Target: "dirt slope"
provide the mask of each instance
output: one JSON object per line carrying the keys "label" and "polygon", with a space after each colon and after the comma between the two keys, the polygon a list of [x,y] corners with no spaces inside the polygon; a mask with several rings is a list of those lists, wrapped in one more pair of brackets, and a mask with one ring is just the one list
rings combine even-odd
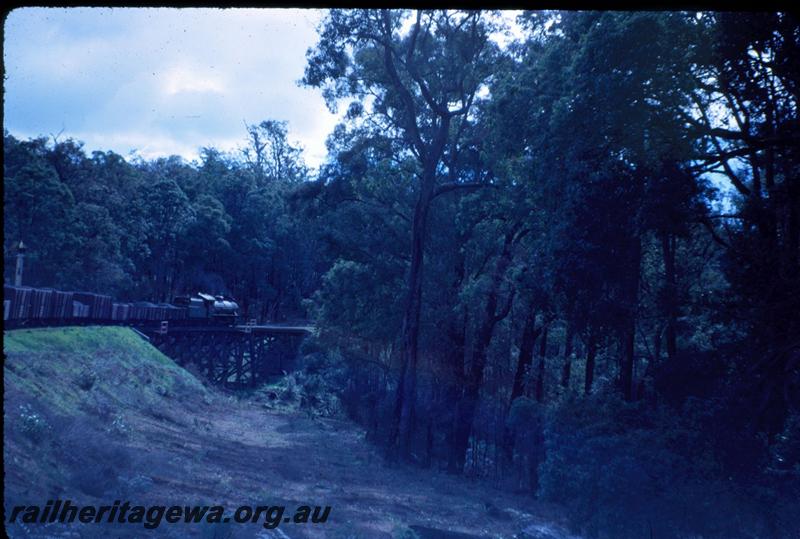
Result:
{"label": "dirt slope", "polygon": [[[542,524],[555,519],[554,512],[523,496],[513,496],[477,482],[410,467],[386,468],[374,448],[363,441],[363,431],[347,420],[313,418],[303,412],[270,410],[257,398],[241,399],[209,389],[129,330],[120,328],[61,328],[6,332],[4,344],[5,494],[6,516],[14,504],[43,504],[50,499],[71,499],[73,503],[109,505],[117,499],[143,505],[220,504],[232,511],[239,505],[287,505],[287,513],[302,505],[332,506],[326,524],[285,524],[270,532],[258,524],[216,525],[163,523],[153,532],[138,525],[13,525],[7,528],[11,537],[361,537],[458,537],[470,536],[511,537],[527,527],[532,537],[548,537],[551,528]],[[435,534],[428,529],[451,530],[453,534]]]}

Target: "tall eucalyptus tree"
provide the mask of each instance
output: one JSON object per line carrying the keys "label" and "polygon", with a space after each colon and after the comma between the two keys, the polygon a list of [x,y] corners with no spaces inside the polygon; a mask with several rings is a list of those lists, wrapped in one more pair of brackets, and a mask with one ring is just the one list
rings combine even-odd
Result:
{"label": "tall eucalyptus tree", "polygon": [[494,18],[479,11],[331,10],[321,25],[319,43],[308,51],[304,84],[322,88],[328,104],[334,111],[340,99],[354,98],[348,114],[352,121],[361,121],[377,133],[390,134],[401,144],[402,152],[413,157],[417,165],[415,176],[416,198],[411,225],[410,260],[407,279],[407,295],[401,330],[401,368],[388,444],[390,457],[408,456],[414,415],[425,243],[432,202],[438,195],[472,184],[457,172],[457,158],[460,142],[470,124],[470,116],[497,63],[499,48],[490,38],[495,27]]}

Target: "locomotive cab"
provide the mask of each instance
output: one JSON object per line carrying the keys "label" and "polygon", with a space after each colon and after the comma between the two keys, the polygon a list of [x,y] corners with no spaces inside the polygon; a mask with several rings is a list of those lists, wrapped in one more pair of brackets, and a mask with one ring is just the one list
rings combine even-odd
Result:
{"label": "locomotive cab", "polygon": [[187,307],[187,317],[192,320],[202,320],[213,321],[223,323],[235,323],[238,313],[239,306],[233,299],[221,295],[215,296],[203,293],[198,293],[193,296],[182,296],[176,297],[174,301],[177,306]]}

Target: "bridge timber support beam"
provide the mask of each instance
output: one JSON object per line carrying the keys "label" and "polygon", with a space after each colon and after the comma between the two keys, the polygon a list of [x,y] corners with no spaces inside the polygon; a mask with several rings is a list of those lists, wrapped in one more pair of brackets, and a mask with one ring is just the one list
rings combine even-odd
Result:
{"label": "bridge timber support beam", "polygon": [[207,327],[145,328],[140,329],[150,338],[152,344],[180,365],[200,373],[213,384],[233,389],[252,388],[264,382],[270,377],[283,374],[292,370],[302,341],[309,331],[305,328],[294,328],[247,326],[229,327]]}

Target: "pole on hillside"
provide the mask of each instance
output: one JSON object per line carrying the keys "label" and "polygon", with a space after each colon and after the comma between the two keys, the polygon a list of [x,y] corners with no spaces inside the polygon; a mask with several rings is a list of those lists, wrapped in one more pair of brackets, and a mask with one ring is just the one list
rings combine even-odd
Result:
{"label": "pole on hillside", "polygon": [[26,247],[21,239],[17,249],[16,263],[15,276],[15,286],[22,286],[22,281],[24,265],[24,255]]}

